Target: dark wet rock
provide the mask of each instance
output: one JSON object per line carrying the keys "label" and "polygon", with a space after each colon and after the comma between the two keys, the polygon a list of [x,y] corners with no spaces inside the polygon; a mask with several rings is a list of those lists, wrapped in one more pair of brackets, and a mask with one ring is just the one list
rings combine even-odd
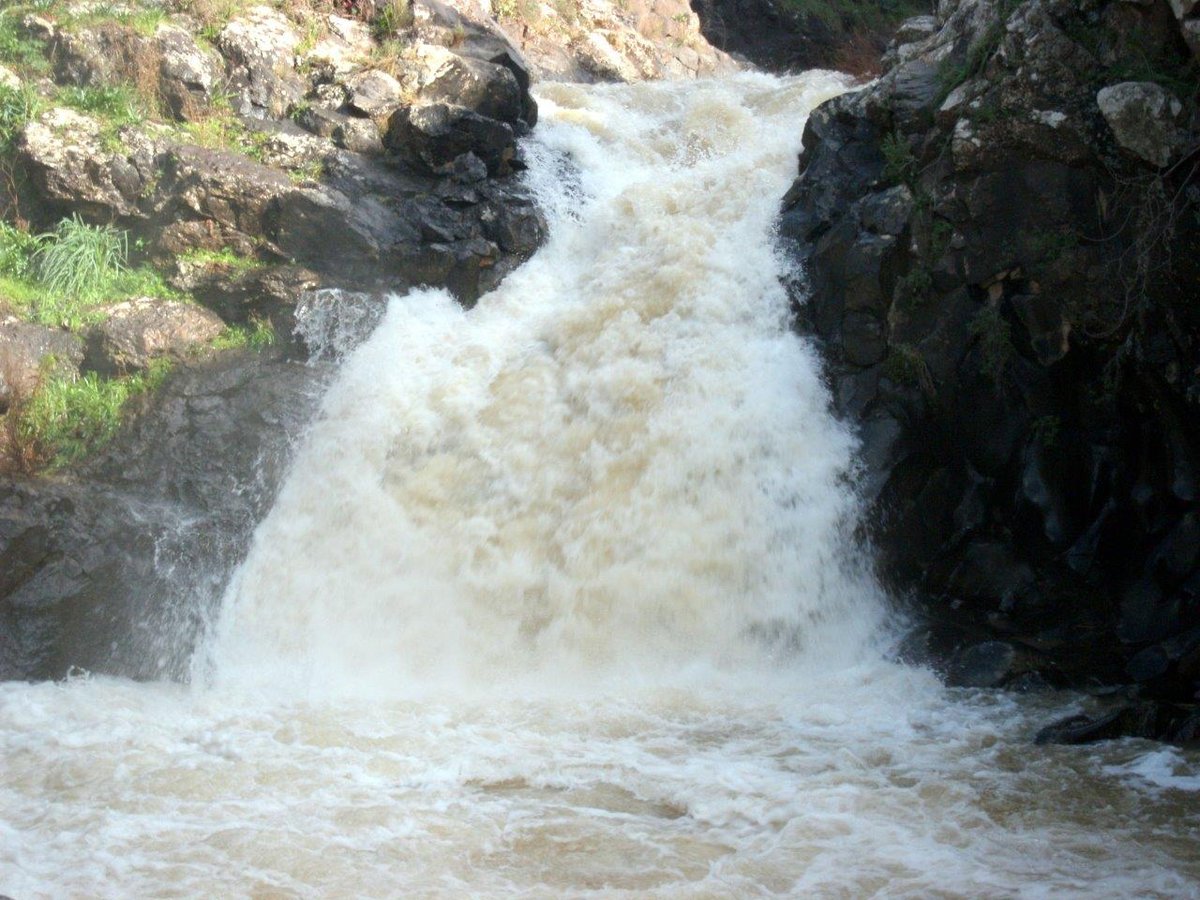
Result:
{"label": "dark wet rock", "polygon": [[179,289],[190,292],[203,304],[231,323],[244,324],[254,319],[269,321],[283,335],[290,334],[294,321],[294,310],[306,294],[321,287],[323,279],[313,271],[295,265],[254,265],[248,268],[227,263],[183,261],[179,265],[178,273],[172,278],[172,284]]}
{"label": "dark wet rock", "polygon": [[311,414],[323,375],[322,369],[246,352],[178,368],[149,406],[85,472],[64,481],[12,480],[0,485],[0,678],[40,679],[64,677],[73,667],[140,678],[185,677],[187,659],[206,614],[214,608],[229,572],[244,554],[251,531],[271,501],[289,456],[289,438]]}
{"label": "dark wet rock", "polygon": [[106,374],[123,374],[146,369],[155,359],[166,358],[179,359],[217,337],[225,329],[225,323],[215,313],[198,305],[152,298],[139,298],[114,305],[105,309],[105,319],[89,331],[86,363],[87,368]]}
{"label": "dark wet rock", "polygon": [[[946,671],[973,647],[994,643],[1037,651],[1035,670],[1072,685],[1136,681],[1147,701],[1178,702],[1196,695],[1200,650],[1173,649],[1200,624],[1200,534],[1194,507],[1200,491],[1200,434],[1195,427],[1200,391],[1200,320],[1192,297],[1200,272],[1200,225],[1194,169],[1183,165],[1155,174],[1159,161],[1132,151],[1130,141],[1158,134],[1154,148],[1197,145],[1195,97],[1169,99],[1159,86],[1108,91],[1105,106],[1144,123],[1118,135],[1096,102],[1133,47],[1166,72],[1189,66],[1184,36],[1164,2],[1103,2],[1089,9],[1053,0],[944,2],[935,17],[904,31],[885,58],[879,81],[825,103],[807,120],[798,178],[782,201],[781,242],[807,276],[794,284],[797,327],[820,339],[836,410],[856,424],[862,440],[863,494],[871,504],[871,533],[886,580],[918,605],[941,632],[953,621],[962,633],[930,644],[937,668]],[[1127,714],[1112,727],[1167,736],[1166,718],[1140,725]],[[1173,227],[1150,226],[1158,196]]]}
{"label": "dark wet rock", "polygon": [[42,379],[52,375],[68,375],[77,371],[83,358],[83,344],[79,338],[64,330],[9,319],[0,321],[0,410],[7,409],[11,403],[29,397]]}
{"label": "dark wet rock", "polygon": [[490,174],[507,174],[516,155],[515,133],[509,124],[479,114],[458,106],[440,102],[399,109],[390,119],[384,139],[385,147],[418,169],[434,174],[444,174],[450,172],[458,159],[467,154],[472,154],[482,160]]}
{"label": "dark wet rock", "polygon": [[948,670],[946,680],[948,685],[958,687],[988,688],[1002,686],[1015,675],[1014,670],[1019,661],[1019,655],[1016,647],[1009,643],[998,641],[988,641],[966,647],[956,657]]}
{"label": "dark wet rock", "polygon": [[1194,706],[1141,700],[1096,716],[1076,715],[1047,726],[1036,734],[1035,744],[1083,744],[1126,737],[1135,737],[1188,742],[1195,741],[1197,712]]}

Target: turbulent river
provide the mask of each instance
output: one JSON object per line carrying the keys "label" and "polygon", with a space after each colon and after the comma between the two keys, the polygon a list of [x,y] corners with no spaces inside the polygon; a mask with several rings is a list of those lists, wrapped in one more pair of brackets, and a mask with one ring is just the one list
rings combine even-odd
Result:
{"label": "turbulent river", "polygon": [[836,75],[814,73],[783,80],[752,74],[721,81],[598,87],[544,85],[529,175],[552,224],[547,246],[469,313],[435,290],[395,298],[378,330],[347,358],[196,654],[190,686],[82,676],[60,684],[0,684],[0,895],[35,897],[417,897],[435,896],[832,897],[1200,896],[1200,759],[1177,749],[1130,741],[1083,749],[1032,746],[1030,736],[1083,701],[1059,694],[1030,698],[943,689],[930,673],[888,662],[888,606],[855,547],[854,440],[829,414],[815,350],[787,332],[788,304],[769,230],[791,177],[807,110],[844,88]]}

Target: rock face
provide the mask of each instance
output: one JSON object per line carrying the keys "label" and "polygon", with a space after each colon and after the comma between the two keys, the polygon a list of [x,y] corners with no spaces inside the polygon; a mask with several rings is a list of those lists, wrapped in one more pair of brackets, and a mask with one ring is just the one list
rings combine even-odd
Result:
{"label": "rock face", "polygon": [[[790,3],[785,0],[696,0],[693,6],[699,18],[701,32],[715,47],[770,71],[797,72],[814,68],[831,68],[861,76],[876,70],[879,58],[903,9],[920,10],[923,4],[899,2],[846,4],[844,16],[833,3],[821,9],[815,4]],[[906,22],[898,37],[907,41],[932,33],[933,16],[920,16]]]}
{"label": "rock face", "polygon": [[244,553],[252,530],[270,502],[287,463],[289,438],[311,414],[326,368],[287,361],[279,355],[242,352],[178,369],[130,429],[73,481],[7,480],[0,483],[0,678],[40,679],[61,677],[73,666],[143,678],[186,676],[186,663],[205,616],[219,598],[225,579]]}
{"label": "rock face", "polygon": [[1186,134],[1179,125],[1183,107],[1180,100],[1165,89],[1152,82],[1123,82],[1100,89],[1097,95],[1097,104],[1119,145],[1142,160],[1156,167],[1165,167],[1175,159],[1186,143]]}
{"label": "rock face", "polygon": [[936,31],[908,30],[887,55],[889,69],[872,87],[834,99],[814,112],[807,125],[799,178],[783,202],[782,238],[807,275],[795,288],[799,325],[821,340],[839,413],[860,424],[865,486],[883,573],[896,588],[922,597],[930,628],[917,642],[963,684],[1135,682],[1154,703],[1188,702],[1200,687],[1199,658],[1185,650],[1200,626],[1200,542],[1193,545],[1200,466],[1200,329],[1196,168],[1182,165],[1164,175],[1164,160],[1194,153],[1196,112],[1158,86],[1128,85],[1117,74],[1131,32],[1161,71],[1182,71],[1187,59],[1176,21],[1165,3],[1100,3],[1088,12],[1068,1],[942,2]]}
{"label": "rock face", "polygon": [[216,55],[200,47],[191,33],[177,25],[162,23],[150,37],[115,22],[75,32],[56,32],[53,52],[57,79],[61,82],[84,86],[113,86],[131,83],[153,91],[179,119],[188,120],[202,117],[222,79],[222,67]]}

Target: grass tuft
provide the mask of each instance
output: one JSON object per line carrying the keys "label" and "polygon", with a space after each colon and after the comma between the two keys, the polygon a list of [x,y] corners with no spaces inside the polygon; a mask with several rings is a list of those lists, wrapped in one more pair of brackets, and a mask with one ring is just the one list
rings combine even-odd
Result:
{"label": "grass tuft", "polygon": [[108,294],[117,278],[127,272],[128,241],[125,233],[108,226],[91,226],[74,216],[60,222],[54,232],[45,236],[35,256],[38,278],[49,290],[34,312],[39,320],[57,323],[72,319]]}

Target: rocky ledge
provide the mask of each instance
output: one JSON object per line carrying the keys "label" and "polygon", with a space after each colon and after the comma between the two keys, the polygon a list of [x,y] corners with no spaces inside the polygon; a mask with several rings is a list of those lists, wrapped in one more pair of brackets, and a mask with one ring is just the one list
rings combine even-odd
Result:
{"label": "rocky ledge", "polygon": [[1200,428],[1200,218],[1199,19],[1192,1],[941,0],[936,15],[905,23],[877,82],[819,107],[807,125],[799,177],[784,201],[781,238],[805,275],[794,285],[799,326],[822,344],[838,412],[859,425],[863,446],[863,483],[882,572],[923,623],[908,640],[906,655],[938,664],[951,684],[1033,690],[1045,685],[1094,687],[1109,694],[1114,708],[1102,719],[1070,722],[1044,737],[1072,741],[1126,734],[1182,740],[1200,737]]}

